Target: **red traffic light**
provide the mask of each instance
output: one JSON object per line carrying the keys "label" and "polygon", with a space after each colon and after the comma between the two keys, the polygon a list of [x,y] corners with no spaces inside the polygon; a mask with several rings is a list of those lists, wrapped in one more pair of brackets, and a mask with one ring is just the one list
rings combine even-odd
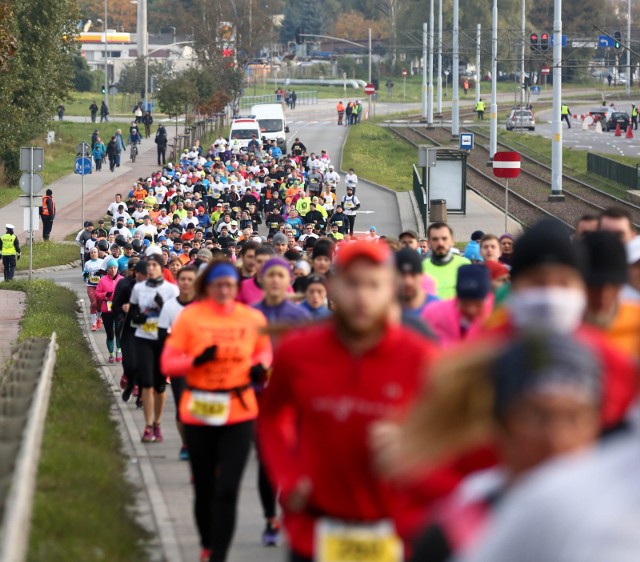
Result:
{"label": "red traffic light", "polygon": [[543,51],[547,51],[549,47],[550,43],[549,38],[549,34],[547,33],[542,33],[541,35],[540,48]]}
{"label": "red traffic light", "polygon": [[232,57],[234,56],[234,52],[233,49],[227,48],[226,48],[222,50],[222,56],[225,57]]}
{"label": "red traffic light", "polygon": [[537,33],[531,33],[530,36],[530,47],[532,51],[534,51],[538,50],[539,46],[539,39]]}
{"label": "red traffic light", "polygon": [[542,33],[541,36],[541,40],[544,41],[549,39],[549,35],[546,33]]}

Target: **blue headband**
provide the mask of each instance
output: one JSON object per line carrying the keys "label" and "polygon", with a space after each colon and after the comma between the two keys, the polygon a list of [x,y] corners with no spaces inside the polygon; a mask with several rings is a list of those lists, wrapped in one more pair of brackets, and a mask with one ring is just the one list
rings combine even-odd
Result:
{"label": "blue headband", "polygon": [[236,283],[239,279],[239,275],[236,269],[233,265],[227,263],[223,263],[213,267],[210,271],[206,279],[207,285],[218,279],[222,277],[229,277],[233,278]]}

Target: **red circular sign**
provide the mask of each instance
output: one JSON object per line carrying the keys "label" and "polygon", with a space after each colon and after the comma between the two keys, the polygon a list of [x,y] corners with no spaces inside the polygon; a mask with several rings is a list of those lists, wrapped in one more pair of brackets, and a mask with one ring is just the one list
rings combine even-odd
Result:
{"label": "red circular sign", "polygon": [[373,84],[367,84],[364,89],[364,91],[367,95],[371,95],[375,93],[375,88]]}
{"label": "red circular sign", "polygon": [[402,76],[405,77],[407,76],[407,71],[408,70],[404,69],[402,71]]}
{"label": "red circular sign", "polygon": [[495,176],[501,178],[514,178],[520,176],[521,166],[521,158],[519,153],[515,152],[495,152],[493,159],[493,171]]}
{"label": "red circular sign", "polygon": [[550,72],[550,68],[547,66],[543,66],[541,69],[541,73],[544,74],[549,74]]}

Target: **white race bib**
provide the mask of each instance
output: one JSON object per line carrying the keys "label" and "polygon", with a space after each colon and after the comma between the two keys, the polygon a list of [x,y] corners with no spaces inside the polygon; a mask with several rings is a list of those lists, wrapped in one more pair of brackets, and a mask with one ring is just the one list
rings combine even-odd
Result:
{"label": "white race bib", "polygon": [[200,391],[191,391],[188,406],[188,410],[191,415],[201,421],[206,425],[213,426],[221,426],[226,424],[229,418],[231,403],[231,395],[227,393]]}
{"label": "white race bib", "polygon": [[316,562],[403,562],[403,544],[396,534],[393,525],[389,520],[371,524],[354,524],[326,518],[317,521],[315,529],[315,544]]}

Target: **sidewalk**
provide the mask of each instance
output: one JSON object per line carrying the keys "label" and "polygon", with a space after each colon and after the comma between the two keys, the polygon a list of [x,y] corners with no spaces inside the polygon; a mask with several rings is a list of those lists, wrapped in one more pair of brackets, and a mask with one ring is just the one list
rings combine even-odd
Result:
{"label": "sidewalk", "polygon": [[11,356],[11,348],[17,339],[20,328],[20,322],[24,313],[25,301],[25,293],[18,291],[0,290],[0,341],[3,343],[0,346],[0,374],[1,376],[7,361]]}

